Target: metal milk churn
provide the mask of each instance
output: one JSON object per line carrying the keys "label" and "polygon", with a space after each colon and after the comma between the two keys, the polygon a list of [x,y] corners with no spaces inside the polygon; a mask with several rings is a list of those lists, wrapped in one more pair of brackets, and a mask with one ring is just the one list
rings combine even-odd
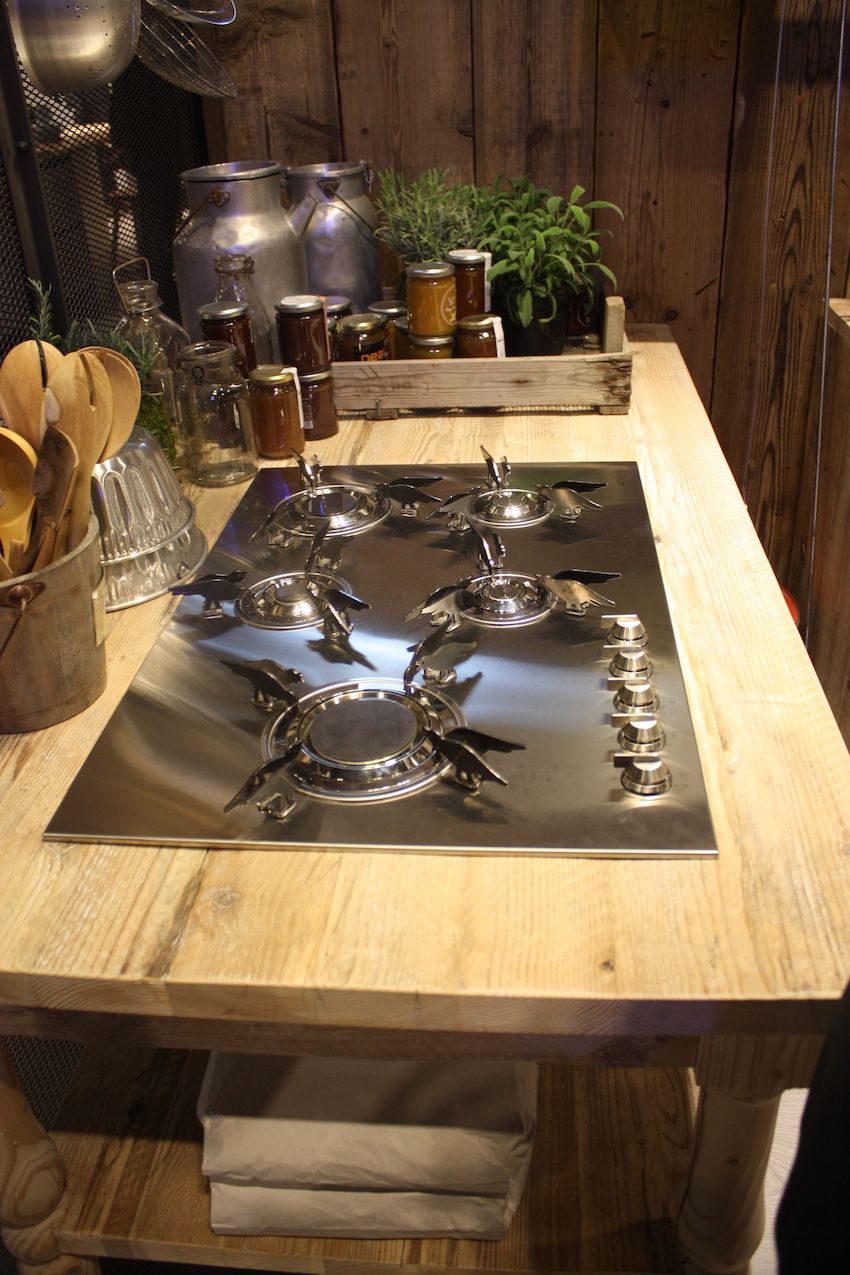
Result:
{"label": "metal milk churn", "polygon": [[319,295],[341,295],[351,298],[353,312],[365,312],[369,304],[381,298],[381,286],[378,243],[374,235],[378,215],[368,194],[373,175],[365,160],[292,167],[285,169],[284,184],[289,196],[291,216],[303,219],[309,291]]}
{"label": "metal milk churn", "polygon": [[216,257],[223,253],[247,253],[254,259],[253,284],[267,315],[276,348],[274,303],[283,296],[305,292],[307,279],[304,246],[300,237],[311,208],[306,202],[302,210],[288,213],[281,206],[281,165],[271,160],[227,162],[188,170],[180,174],[186,185],[189,214],[177,234],[173,247],[175,275],[184,325],[194,340],[201,340],[197,309],[216,297],[217,280],[214,265]]}

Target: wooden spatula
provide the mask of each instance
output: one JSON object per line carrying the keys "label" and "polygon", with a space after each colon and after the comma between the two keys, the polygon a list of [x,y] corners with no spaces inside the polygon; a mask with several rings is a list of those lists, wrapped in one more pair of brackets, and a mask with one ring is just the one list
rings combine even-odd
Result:
{"label": "wooden spatula", "polygon": [[3,491],[4,503],[0,509],[0,541],[5,556],[11,567],[11,541],[22,542],[25,549],[29,542],[31,517],[33,505],[32,479],[37,460],[35,451],[26,440],[13,431],[0,427],[0,487]]}
{"label": "wooden spatula", "polygon": [[50,377],[44,396],[43,412],[45,424],[57,425],[73,443],[77,451],[78,465],[70,502],[71,508],[67,549],[74,549],[86,535],[91,507],[91,473],[102,452],[110,428],[112,413],[112,399],[108,376],[97,360],[83,354],[75,353],[66,355]]}
{"label": "wooden spatula", "polygon": [[0,365],[0,398],[3,402],[3,413],[7,426],[22,436],[37,450],[41,440],[42,400],[46,381],[63,359],[61,352],[49,343],[29,339],[12,348]]}
{"label": "wooden spatula", "polygon": [[64,432],[55,426],[49,425],[45,429],[32,483],[38,513],[30,553],[32,571],[39,570],[61,555],[68,540],[68,525],[72,492],[78,465],[77,451],[73,443]]}
{"label": "wooden spatula", "polygon": [[131,361],[119,352],[103,347],[86,347],[81,353],[95,356],[108,374],[112,392],[112,417],[109,434],[100,460],[104,460],[116,454],[128,441],[137,417],[141,400],[141,386],[138,374]]}

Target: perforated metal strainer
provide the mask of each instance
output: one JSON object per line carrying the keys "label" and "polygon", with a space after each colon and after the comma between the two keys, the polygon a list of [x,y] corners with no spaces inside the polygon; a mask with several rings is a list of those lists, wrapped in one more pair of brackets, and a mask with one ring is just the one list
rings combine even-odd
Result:
{"label": "perforated metal strainer", "polygon": [[141,0],[7,0],[16,48],[27,76],[38,89],[48,94],[82,91],[102,86],[112,81],[128,66],[134,55],[139,37]]}

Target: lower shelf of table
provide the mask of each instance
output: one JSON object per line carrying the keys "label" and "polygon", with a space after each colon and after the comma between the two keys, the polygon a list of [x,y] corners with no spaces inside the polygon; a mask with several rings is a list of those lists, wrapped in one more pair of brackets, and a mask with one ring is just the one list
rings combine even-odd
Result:
{"label": "lower shelf of table", "polygon": [[219,1237],[208,1228],[208,1191],[201,1173],[201,1131],[193,1111],[207,1055],[174,1051],[91,1049],[79,1071],[52,1133],[66,1162],[71,1203],[58,1238],[61,1251],[74,1255],[131,1257],[248,1269],[356,1275],[372,1272],[483,1272],[516,1275],[520,1272],[576,1272],[615,1275],[676,1271],[675,1219],[688,1168],[693,1128],[693,1091],[689,1071],[674,1068],[616,1069],[547,1065],[541,1068],[538,1133],[527,1190],[507,1237],[499,1242],[452,1240],[326,1240],[290,1237]]}

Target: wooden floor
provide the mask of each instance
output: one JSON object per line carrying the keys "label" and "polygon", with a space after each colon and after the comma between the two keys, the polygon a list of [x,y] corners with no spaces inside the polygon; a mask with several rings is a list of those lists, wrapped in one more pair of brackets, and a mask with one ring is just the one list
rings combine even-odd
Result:
{"label": "wooden floor", "polygon": [[683,1069],[606,1069],[548,1065],[541,1068],[540,1121],[529,1182],[517,1216],[505,1241],[360,1241],[262,1237],[215,1237],[208,1227],[208,1196],[200,1170],[201,1131],[193,1110],[207,1056],[198,1052],[99,1050],[80,1069],[53,1132],[67,1165],[74,1203],[59,1240],[63,1252],[256,1269],[313,1272],[486,1272],[508,1275],[528,1271],[631,1275],[676,1271],[674,1222],[688,1166],[693,1123],[693,1094],[690,1073]]}

